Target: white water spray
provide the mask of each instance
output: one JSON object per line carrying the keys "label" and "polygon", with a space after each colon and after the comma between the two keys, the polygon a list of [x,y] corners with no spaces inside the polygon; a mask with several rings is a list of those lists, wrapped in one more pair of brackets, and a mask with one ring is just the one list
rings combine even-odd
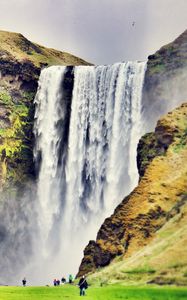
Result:
{"label": "white water spray", "polygon": [[60,183],[58,165],[59,141],[60,139],[58,134],[57,125],[58,121],[65,118],[63,109],[60,105],[61,95],[61,85],[64,75],[65,67],[51,67],[50,70],[46,69],[42,71],[40,78],[38,91],[35,100],[36,107],[35,120],[35,134],[37,142],[35,148],[35,159],[37,159],[37,154],[41,155],[41,159],[42,161],[38,181],[39,218],[39,223],[41,240],[44,242],[43,246],[41,250],[47,255],[46,242],[52,229],[55,215],[59,214],[60,206],[60,200],[59,187]]}
{"label": "white water spray", "polygon": [[[74,84],[71,108],[71,114],[67,115],[67,110],[65,100],[63,102],[63,91],[62,84],[66,67],[51,67],[42,71],[39,84],[39,88],[36,98],[35,131],[36,141],[35,154],[36,160],[41,156],[41,162],[38,183],[39,223],[41,240],[41,251],[45,257],[51,259],[53,248],[52,241],[56,239],[55,249],[59,251],[58,259],[62,263],[59,267],[64,272],[76,272],[81,258],[83,249],[89,239],[93,239],[103,219],[111,213],[115,207],[137,184],[138,178],[136,163],[136,149],[138,141],[141,136],[141,95],[146,63],[130,62],[116,64],[109,66],[88,67],[84,66],[74,68]],[[70,118],[68,132],[67,147],[62,148],[62,132],[57,125],[62,124],[66,118]],[[70,262],[66,256],[72,257]],[[62,161],[61,156],[66,157]],[[55,266],[58,269],[58,262]]]}

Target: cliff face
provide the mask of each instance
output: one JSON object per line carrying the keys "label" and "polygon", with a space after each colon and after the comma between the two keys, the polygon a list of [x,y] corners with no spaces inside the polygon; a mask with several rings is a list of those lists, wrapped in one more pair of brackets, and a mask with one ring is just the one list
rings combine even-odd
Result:
{"label": "cliff face", "polygon": [[[32,130],[34,115],[34,108],[33,101],[37,88],[38,80],[41,68],[52,65],[89,65],[86,61],[67,53],[43,47],[31,42],[20,34],[2,31],[0,31],[0,188],[5,188],[10,186],[10,184],[22,187],[27,183],[34,178],[33,151],[33,141]],[[67,91],[72,84],[72,78],[71,74],[67,76]],[[72,73],[70,67],[68,73]]]}
{"label": "cliff face", "polygon": [[175,40],[169,44],[164,46],[154,54],[148,57],[147,69],[145,77],[142,103],[143,101],[143,112],[146,116],[149,126],[149,131],[151,125],[153,131],[156,124],[159,114],[160,116],[164,113],[162,112],[166,113],[184,102],[187,97],[187,30],[182,34]]}
{"label": "cliff face", "polygon": [[158,121],[155,132],[144,136],[139,143],[139,167],[142,175],[138,187],[127,197],[122,202],[116,209],[113,215],[105,220],[98,233],[96,241],[90,241],[84,252],[84,257],[79,269],[78,276],[92,272],[98,268],[106,266],[116,257],[121,255],[126,260],[145,246],[153,241],[158,231],[170,220],[180,213],[186,204],[187,196],[186,192],[187,190],[187,104],[183,104],[182,106],[169,113]]}

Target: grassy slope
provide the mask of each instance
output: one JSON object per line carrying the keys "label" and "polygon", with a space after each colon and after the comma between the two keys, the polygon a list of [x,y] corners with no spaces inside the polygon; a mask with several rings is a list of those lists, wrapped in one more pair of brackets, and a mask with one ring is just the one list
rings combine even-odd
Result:
{"label": "grassy slope", "polygon": [[154,54],[149,56],[148,64],[148,68],[147,70],[149,74],[149,76],[154,75],[164,75],[164,77],[167,71],[167,77],[168,77],[174,73],[179,68],[186,67],[187,65],[187,42],[186,44],[187,36],[187,31],[186,29],[183,33],[172,42],[162,47]]}
{"label": "grassy slope", "polygon": [[53,49],[47,48],[31,42],[22,35],[17,33],[2,31],[0,31],[0,55],[4,55],[4,57],[8,57],[10,59],[17,59],[18,61],[29,60],[36,66],[39,67],[43,64],[54,65],[88,65],[89,63],[80,58],[65,52],[58,51]]}
{"label": "grassy slope", "polygon": [[[187,288],[170,288],[166,287],[162,288],[155,287],[151,288],[145,287],[127,287],[116,285],[112,286],[96,288],[98,287],[90,287],[86,292],[86,300],[115,300],[119,299],[138,300],[173,300],[186,299],[187,295]],[[15,287],[0,287],[0,300],[44,300],[51,299],[56,300],[65,299],[69,299],[73,300],[80,299],[78,287],[68,286],[61,287],[54,288],[50,287],[29,287],[25,288]]]}
{"label": "grassy slope", "polygon": [[117,258],[107,267],[98,271],[89,277],[89,281],[94,284],[122,282],[126,284],[130,284],[134,285],[139,284],[143,284],[156,278],[155,282],[160,283],[160,282],[168,284],[187,284],[187,234],[186,236],[187,228],[187,204],[185,204],[179,213],[173,218],[171,218],[169,222],[157,232],[156,236],[149,245],[135,253],[134,255],[125,259]]}

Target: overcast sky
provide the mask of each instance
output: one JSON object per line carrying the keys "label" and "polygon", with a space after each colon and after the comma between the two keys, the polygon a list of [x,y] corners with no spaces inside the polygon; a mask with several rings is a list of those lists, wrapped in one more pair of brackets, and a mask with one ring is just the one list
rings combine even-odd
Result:
{"label": "overcast sky", "polygon": [[96,64],[107,64],[119,61],[134,60],[145,60],[149,54],[153,53],[163,45],[173,40],[187,28],[187,0],[0,0],[0,29],[11,31],[20,32],[30,40],[46,46],[69,52]]}

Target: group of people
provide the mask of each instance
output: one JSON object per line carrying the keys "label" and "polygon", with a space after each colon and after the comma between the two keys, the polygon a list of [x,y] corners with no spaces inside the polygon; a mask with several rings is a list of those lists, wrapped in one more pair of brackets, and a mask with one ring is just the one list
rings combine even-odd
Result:
{"label": "group of people", "polygon": [[54,279],[53,282],[54,286],[59,286],[60,284],[60,280],[58,279]]}
{"label": "group of people", "polygon": [[[58,279],[54,279],[53,282],[54,287],[55,286],[59,286],[60,284],[60,280]],[[73,282],[73,276],[70,274],[68,279],[70,284],[74,283]],[[63,284],[67,283],[66,282],[66,278],[64,277],[62,277],[61,282]]]}
{"label": "group of people", "polygon": [[[80,296],[84,296],[85,295],[85,291],[88,287],[88,282],[87,284],[86,277],[84,276],[82,276],[79,281],[78,285],[80,289]],[[60,280],[58,279],[54,279],[53,282],[54,286],[59,286],[60,284]],[[73,277],[70,273],[69,278],[69,283],[72,284],[73,282]],[[25,288],[26,285],[26,278],[23,278],[22,283]],[[67,283],[66,282],[66,281],[65,277],[62,277],[61,282],[63,284]]]}
{"label": "group of people", "polygon": [[[88,287],[88,282],[87,284],[86,277],[84,276],[82,276],[79,281],[78,285],[80,289],[80,296],[84,296],[85,295],[85,291]],[[56,286],[60,285],[60,280],[58,280],[54,279],[53,284],[54,282],[54,286]],[[73,277],[70,273],[69,278],[69,284],[72,284],[73,282]],[[64,278],[63,276],[61,280],[62,284],[65,284],[66,282],[65,276]]]}

